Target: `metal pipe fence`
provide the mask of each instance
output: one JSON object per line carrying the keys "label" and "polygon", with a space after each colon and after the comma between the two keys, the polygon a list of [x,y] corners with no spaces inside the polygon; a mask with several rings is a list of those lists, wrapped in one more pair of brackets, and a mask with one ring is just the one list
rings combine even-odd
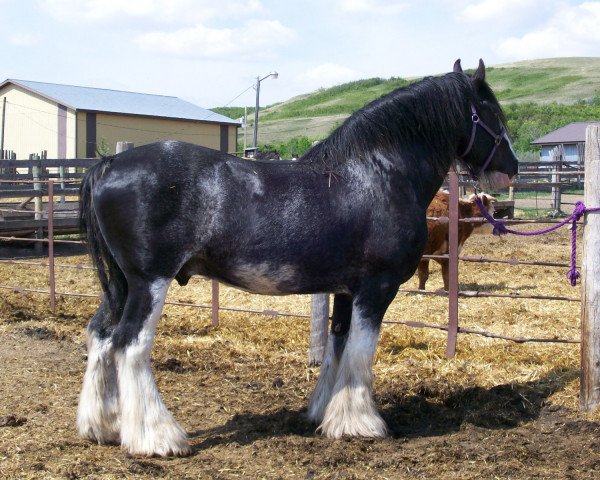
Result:
{"label": "metal pipe fence", "polygon": [[[495,293],[476,291],[459,291],[458,286],[458,274],[450,276],[451,287],[448,292],[430,291],[417,289],[401,288],[400,292],[417,294],[446,296],[455,306],[449,310],[450,322],[448,326],[427,324],[422,322],[404,321],[384,319],[384,324],[401,324],[409,327],[422,328],[430,328],[447,331],[449,346],[456,345],[457,334],[462,333],[474,334],[513,341],[521,343],[531,341],[539,342],[578,343],[580,340],[560,339],[518,338],[464,328],[458,325],[458,298],[489,298],[530,299],[575,302],[580,302],[581,298],[571,298],[562,296],[524,295],[517,293]],[[101,299],[99,294],[56,291],[56,267],[85,270],[94,270],[91,265],[76,265],[55,263],[54,246],[58,244],[85,244],[80,240],[55,239],[53,226],[54,214],[54,179],[37,181],[48,184],[45,194],[48,198],[46,214],[47,230],[47,238],[25,238],[13,236],[0,236],[0,240],[23,242],[39,242],[48,244],[48,262],[35,262],[11,259],[0,259],[0,264],[10,264],[48,268],[48,290],[28,288],[19,286],[0,285],[0,289],[49,295],[50,311],[56,310],[56,296],[68,296]],[[310,315],[266,309],[260,310],[221,305],[219,301],[219,284],[215,281],[211,281],[211,305],[188,302],[178,302],[166,301],[166,305],[186,306],[202,309],[210,309],[212,313],[212,325],[219,325],[219,311],[228,311],[275,316],[303,318],[310,318]],[[501,263],[511,265],[528,265],[554,267],[569,267],[567,263],[466,256],[456,256],[456,261]],[[454,223],[456,229],[459,221],[478,223],[485,222],[483,218],[459,219],[456,212],[456,220],[445,217],[429,217],[428,220],[436,220],[449,223],[450,229]],[[537,221],[533,220],[510,220],[510,224],[553,223],[559,222],[555,220]],[[426,255],[422,258],[451,260],[450,255]],[[453,352],[449,351],[447,356],[452,356]]]}

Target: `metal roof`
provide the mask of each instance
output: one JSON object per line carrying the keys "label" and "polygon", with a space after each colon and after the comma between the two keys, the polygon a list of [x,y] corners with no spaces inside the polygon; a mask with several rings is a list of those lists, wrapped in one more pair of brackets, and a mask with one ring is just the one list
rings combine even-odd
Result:
{"label": "metal roof", "polygon": [[550,145],[567,144],[584,143],[586,138],[586,128],[590,125],[600,125],[600,122],[576,122],[567,125],[545,135],[531,142],[530,145]]}
{"label": "metal roof", "polygon": [[235,120],[203,108],[181,99],[177,97],[138,93],[106,89],[94,88],[21,80],[7,79],[0,85],[0,89],[10,83],[15,84],[67,107],[77,110],[138,115],[210,122],[223,124],[239,124]]}

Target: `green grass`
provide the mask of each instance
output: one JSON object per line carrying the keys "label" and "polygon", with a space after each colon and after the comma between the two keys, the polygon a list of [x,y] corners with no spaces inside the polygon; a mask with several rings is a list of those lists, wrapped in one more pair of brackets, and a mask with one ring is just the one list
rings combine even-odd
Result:
{"label": "green grass", "polygon": [[[546,191],[523,191],[519,192],[515,192],[514,197],[516,200],[520,199],[524,199],[545,198],[550,197],[550,192]],[[499,200],[508,200],[508,194],[503,193],[494,196]]]}
{"label": "green grass", "polygon": [[[210,110],[214,112],[228,117],[232,119],[236,119],[240,118],[244,116],[245,108],[243,107],[217,107]],[[247,114],[249,116],[254,114],[254,108],[246,108]]]}
{"label": "green grass", "polygon": [[522,208],[515,208],[515,218],[519,219],[536,220],[534,219],[547,218],[552,210],[545,208],[541,208],[537,209],[533,207],[524,207]]}
{"label": "green grass", "polygon": [[270,107],[264,111],[261,119],[267,120],[277,120],[287,118],[308,117],[345,114],[350,114],[371,101],[400,87],[407,85],[409,81],[399,78],[393,78],[386,80],[378,78],[369,79],[351,82],[325,89],[321,89],[308,95],[294,98],[286,102]]}
{"label": "green grass", "polygon": [[[529,143],[536,138],[570,122],[600,119],[600,57],[576,57],[533,60],[487,67],[487,78],[505,109],[508,119],[508,128],[513,138],[513,145],[518,152],[525,152],[531,150]],[[259,145],[266,143],[284,143],[294,138],[307,137],[314,140],[323,138],[334,128],[355,111],[371,101],[395,89],[410,84],[409,80],[398,78],[383,79],[379,78],[370,78],[340,85],[291,98],[287,101],[261,109]],[[240,118],[243,114],[243,107],[226,107],[212,109],[231,118]]]}
{"label": "green grass", "polygon": [[571,84],[586,79],[581,75],[573,75],[568,68],[552,68],[528,70],[516,67],[514,68],[489,68],[487,74],[487,78],[491,85],[495,88],[495,92],[499,100],[505,102],[523,99],[524,98],[543,95],[550,97],[554,96],[567,86]]}

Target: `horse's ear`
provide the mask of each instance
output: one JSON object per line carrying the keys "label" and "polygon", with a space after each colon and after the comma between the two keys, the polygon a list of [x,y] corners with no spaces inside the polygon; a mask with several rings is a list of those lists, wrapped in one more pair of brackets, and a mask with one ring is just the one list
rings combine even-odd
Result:
{"label": "horse's ear", "polygon": [[475,83],[480,83],[484,81],[485,81],[485,67],[484,63],[482,59],[479,59],[479,64],[477,69],[473,75],[472,78]]}
{"label": "horse's ear", "polygon": [[463,73],[463,70],[461,64],[461,60],[460,58],[456,60],[453,67],[453,72],[458,73]]}

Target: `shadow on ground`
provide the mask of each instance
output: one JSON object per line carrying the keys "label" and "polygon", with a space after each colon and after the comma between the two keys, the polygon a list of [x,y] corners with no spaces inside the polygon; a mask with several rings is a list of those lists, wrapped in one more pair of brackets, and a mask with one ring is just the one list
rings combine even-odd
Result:
{"label": "shadow on ground", "polygon": [[[492,430],[515,428],[524,423],[538,419],[544,410],[551,412],[555,409],[547,403],[547,398],[579,376],[579,370],[572,369],[567,371],[551,372],[541,379],[531,382],[499,385],[491,388],[454,386],[437,382],[424,382],[417,395],[403,395],[399,393],[384,392],[377,399],[378,406],[384,405],[380,412],[388,425],[390,435],[394,438],[411,438],[440,436],[459,431],[465,423]],[[237,444],[246,445],[262,439],[292,435],[304,437],[315,436],[315,426],[306,419],[304,410],[295,411],[284,408],[273,412],[261,414],[252,412],[237,414],[223,425],[215,428],[190,432],[190,439],[202,437],[207,438],[193,446],[194,453],[219,445]]]}

